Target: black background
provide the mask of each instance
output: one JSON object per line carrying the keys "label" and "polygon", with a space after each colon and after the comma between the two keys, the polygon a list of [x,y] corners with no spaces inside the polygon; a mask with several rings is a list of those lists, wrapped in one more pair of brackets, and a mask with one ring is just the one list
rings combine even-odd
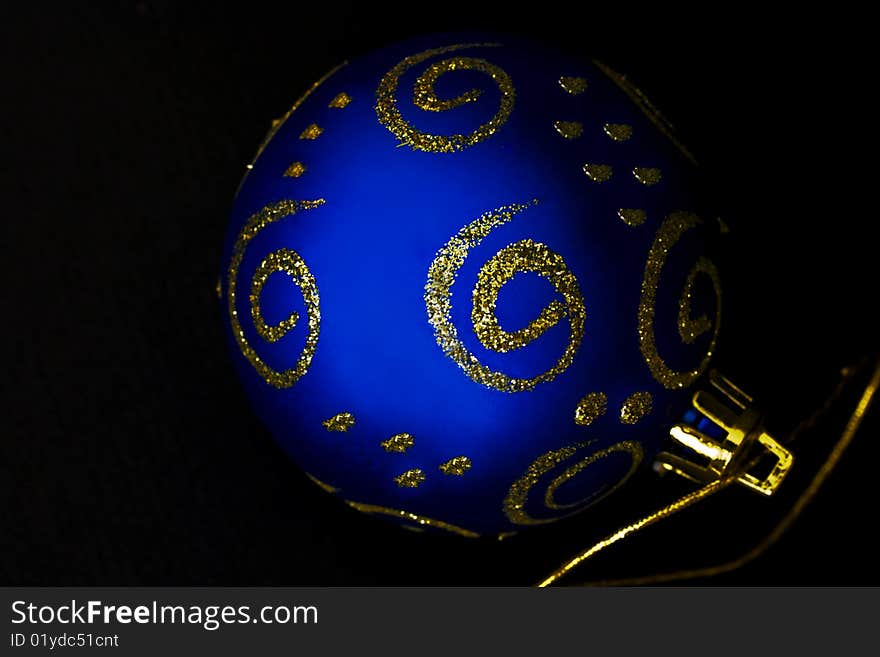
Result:
{"label": "black background", "polygon": [[[476,3],[347,4],[330,2],[254,4],[131,2],[5,9],[2,30],[2,207],[3,426],[0,444],[0,584],[530,584],[586,541],[585,519],[497,545],[409,533],[352,512],[310,484],[251,415],[227,359],[214,288],[228,209],[245,165],[268,128],[314,80],[338,63],[398,39],[435,31],[485,29],[530,35],[624,71],[663,109],[714,181],[724,215],[734,227],[725,274],[726,314],[721,360],[729,373],[775,409],[780,426],[791,426],[818,404],[842,366],[873,350],[877,336],[871,306],[876,305],[875,212],[856,198],[874,174],[858,162],[869,124],[856,94],[865,84],[859,15],[843,12],[769,14],[767,7],[707,7],[701,12],[623,5],[538,3],[525,7]],[[722,584],[880,584],[868,520],[873,517],[876,421],[869,423],[819,498],[778,545],[751,566],[713,581]],[[616,575],[643,572],[684,546],[703,546],[706,514],[730,513],[724,521],[746,545],[763,525],[749,516],[760,501],[738,493],[724,503],[647,535],[628,557],[604,562]],[[612,509],[595,516],[597,526],[624,522]]]}

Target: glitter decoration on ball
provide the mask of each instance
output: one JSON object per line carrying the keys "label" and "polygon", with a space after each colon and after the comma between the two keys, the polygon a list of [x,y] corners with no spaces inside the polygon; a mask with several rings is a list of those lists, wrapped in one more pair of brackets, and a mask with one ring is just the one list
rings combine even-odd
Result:
{"label": "glitter decoration on ball", "polygon": [[236,195],[225,248],[220,291],[234,364],[254,410],[279,443],[313,480],[356,509],[411,525],[470,537],[503,535],[562,519],[599,503],[647,471],[711,362],[720,332],[722,283],[712,249],[721,227],[704,198],[697,165],[647,99],[623,77],[599,63],[572,59],[542,45],[514,37],[437,35],[395,45],[338,67],[315,84],[270,130]]}

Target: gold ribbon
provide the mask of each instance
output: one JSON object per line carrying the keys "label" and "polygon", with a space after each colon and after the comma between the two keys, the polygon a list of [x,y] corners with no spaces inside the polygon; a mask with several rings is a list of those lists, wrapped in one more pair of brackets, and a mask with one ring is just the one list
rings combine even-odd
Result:
{"label": "gold ribbon", "polygon": [[[717,565],[630,578],[587,582],[583,585],[602,586],[632,586],[663,583],[680,580],[714,576],[737,569],[758,557],[774,544],[795,521],[818,492],[840,460],[843,454],[850,445],[880,387],[880,358],[875,363],[872,375],[844,429],[819,471],[792,507],[769,533],[749,551],[737,558]],[[671,516],[719,492],[735,482],[743,468],[694,491],[622,528],[571,558],[536,586],[546,587],[554,584],[598,553],[664,518]],[[853,374],[852,370],[844,370],[844,377],[827,402],[789,436],[789,442],[798,434],[815,423],[831,406],[831,402],[839,396],[846,382]]]}

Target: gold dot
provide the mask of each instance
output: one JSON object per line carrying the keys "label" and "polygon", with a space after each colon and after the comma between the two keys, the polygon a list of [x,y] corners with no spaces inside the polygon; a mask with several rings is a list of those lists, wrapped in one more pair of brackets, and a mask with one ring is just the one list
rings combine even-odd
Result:
{"label": "gold dot", "polygon": [[632,127],[627,124],[618,124],[606,123],[603,127],[605,133],[614,141],[620,142],[628,140],[632,135]]}
{"label": "gold dot", "polygon": [[299,178],[306,170],[305,165],[298,161],[293,163],[285,170],[283,176],[288,177]]}
{"label": "gold dot", "polygon": [[572,121],[555,121],[554,126],[558,133],[567,139],[574,139],[580,137],[583,133],[583,123]]}
{"label": "gold dot", "polygon": [[623,402],[620,411],[620,419],[623,424],[635,424],[652,411],[652,395],[648,392],[641,391],[634,393]]}
{"label": "gold dot", "polygon": [[322,134],[323,130],[321,127],[313,123],[306,128],[301,134],[299,138],[301,139],[314,140],[318,138]]}
{"label": "gold dot", "polygon": [[348,412],[342,412],[333,416],[322,422],[327,431],[340,432],[345,432],[355,424],[355,418],[353,414]]}
{"label": "gold dot", "polygon": [[656,168],[635,167],[633,170],[633,175],[638,181],[647,186],[651,186],[656,184],[662,179],[662,174],[660,169]]}
{"label": "gold dot", "polygon": [[582,77],[578,77],[562,76],[558,81],[561,87],[568,93],[574,95],[580,95],[587,89],[587,80]]}
{"label": "gold dot", "polygon": [[612,177],[612,168],[610,165],[602,164],[583,164],[583,170],[589,179],[598,183],[605,182]]}
{"label": "gold dot", "polygon": [[346,107],[352,100],[350,96],[346,92],[341,92],[332,99],[328,105],[328,107],[333,108],[342,109]]}
{"label": "gold dot", "polygon": [[471,459],[466,456],[457,456],[439,466],[440,471],[444,474],[448,475],[461,476],[471,469],[472,465]]}
{"label": "gold dot", "polygon": [[618,215],[621,220],[628,225],[634,227],[639,226],[645,222],[646,218],[646,211],[639,209],[622,209],[624,208],[618,210]]}
{"label": "gold dot", "polygon": [[394,478],[395,483],[400,487],[412,488],[416,488],[424,481],[426,477],[424,473],[421,469],[414,469],[408,470]]}
{"label": "gold dot", "polygon": [[588,394],[579,401],[575,409],[574,418],[575,423],[582,426],[586,426],[590,424],[605,413],[607,408],[607,396],[601,392],[596,392]]}
{"label": "gold dot", "polygon": [[407,433],[399,433],[380,443],[380,444],[388,453],[403,453],[405,452],[414,445],[414,437]]}

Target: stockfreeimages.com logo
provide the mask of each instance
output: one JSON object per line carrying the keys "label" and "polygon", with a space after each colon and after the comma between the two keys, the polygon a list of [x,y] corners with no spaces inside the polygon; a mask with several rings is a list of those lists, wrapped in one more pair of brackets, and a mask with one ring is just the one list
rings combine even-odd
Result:
{"label": "stockfreeimages.com logo", "polygon": [[318,609],[312,605],[292,605],[264,606],[254,611],[249,605],[234,606],[230,605],[174,605],[160,604],[156,601],[143,605],[112,605],[94,599],[82,603],[72,600],[69,604],[53,605],[40,605],[20,600],[12,603],[12,624],[105,624],[165,624],[198,625],[209,631],[215,631],[223,625],[256,623],[269,624],[318,624]]}

